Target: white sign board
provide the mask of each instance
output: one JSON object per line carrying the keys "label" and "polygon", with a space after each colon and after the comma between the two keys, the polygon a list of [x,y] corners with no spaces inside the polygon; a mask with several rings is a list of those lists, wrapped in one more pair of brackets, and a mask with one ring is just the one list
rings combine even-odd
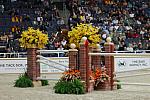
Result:
{"label": "white sign board", "polygon": [[[120,72],[136,70],[147,68],[150,68],[150,58],[146,57],[148,58],[142,58],[144,57],[139,58],[133,57],[132,58],[126,57],[115,57],[114,60],[115,72]],[[19,59],[15,58],[11,59],[10,58],[8,59],[0,59],[0,73],[24,73],[26,70],[27,66],[27,62],[26,58],[24,59]],[[66,67],[62,66],[63,65],[68,66],[69,65],[69,61],[68,57],[63,58],[63,57],[59,58],[48,58],[52,61],[57,62],[57,63],[50,62],[50,61],[48,62],[50,66],[41,63],[40,65],[40,69],[41,73],[56,73],[63,72],[62,70],[56,69],[59,68],[64,69],[65,71]],[[56,67],[57,67],[57,68],[53,68]],[[58,63],[60,64],[57,64]]]}
{"label": "white sign board", "polygon": [[24,73],[26,71],[27,65],[27,60],[25,59],[0,59],[0,73]]}
{"label": "white sign board", "polygon": [[141,58],[137,57],[139,58],[135,57],[137,58],[133,57],[132,58],[130,57],[131,58],[127,57],[122,58],[116,57],[114,59],[115,63],[114,61],[115,71],[116,72],[121,72],[128,71],[137,70],[141,69],[150,68],[150,58],[146,57],[145,58],[139,57]]}
{"label": "white sign board", "polygon": [[[0,59],[0,73],[24,73],[27,69],[27,60],[26,58],[24,59],[10,58],[12,59]],[[48,61],[49,65],[52,65],[50,66],[49,66],[45,64],[40,63],[40,72],[43,73],[52,73],[63,72],[63,71],[56,68],[59,68],[64,70],[67,68],[61,65],[63,65],[68,66],[69,64],[69,58],[67,57],[61,57],[59,58],[48,58],[52,61],[54,62],[52,62]],[[55,64],[58,63],[60,64]],[[54,63],[55,62],[57,63]]]}

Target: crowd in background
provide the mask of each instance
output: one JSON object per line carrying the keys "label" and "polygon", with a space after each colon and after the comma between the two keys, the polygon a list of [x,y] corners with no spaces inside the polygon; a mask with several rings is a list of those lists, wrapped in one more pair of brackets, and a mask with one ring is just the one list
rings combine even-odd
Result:
{"label": "crowd in background", "polygon": [[[65,0],[65,4],[68,11],[68,22],[65,21],[63,16],[61,16],[58,7],[50,0],[44,0],[36,2],[26,2],[19,0],[21,1],[10,2],[12,3],[3,5],[3,3],[0,4],[0,33],[1,37],[0,38],[0,52],[25,52],[26,50],[20,47],[18,40],[20,38],[21,32],[29,27],[39,28],[44,33],[49,35],[49,41],[45,49],[52,50],[61,50],[66,49],[68,42],[66,37],[62,35],[62,29],[70,30],[72,26],[73,27],[77,25],[77,23],[89,23],[99,28],[99,33],[102,38],[102,41],[100,41],[101,48],[103,49],[103,46],[108,36],[112,37],[112,40],[115,45],[115,50],[121,51],[125,51],[144,50],[150,50],[150,3],[145,0],[80,0],[82,1],[76,0]],[[3,25],[6,23],[8,25]],[[1,21],[4,19],[4,22]]]}
{"label": "crowd in background", "polygon": [[86,2],[82,2],[81,1],[82,5],[78,5],[78,1],[74,0],[72,3],[70,0],[70,5],[69,3],[68,7],[70,11],[69,24],[70,28],[78,23],[91,23],[95,26],[99,27],[100,31],[100,34],[103,40],[101,43],[102,46],[108,36],[112,37],[114,44],[115,42],[116,50],[122,51],[127,50],[133,51],[134,50],[146,50],[150,49],[150,42],[149,44],[150,38],[150,5],[148,2],[144,2],[144,0],[97,0],[91,1],[93,0],[89,0]]}

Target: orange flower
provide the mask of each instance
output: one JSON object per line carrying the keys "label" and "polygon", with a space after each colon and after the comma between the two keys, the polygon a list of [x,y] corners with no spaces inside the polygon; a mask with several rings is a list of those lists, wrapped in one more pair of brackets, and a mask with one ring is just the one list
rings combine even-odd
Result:
{"label": "orange flower", "polygon": [[80,71],[79,70],[69,69],[69,70],[64,72],[62,78],[63,80],[70,81],[75,79],[79,79],[80,77]]}
{"label": "orange flower", "polygon": [[[109,81],[109,78],[111,78],[106,74],[106,68],[96,68],[96,70],[95,71],[89,71],[90,77],[93,77],[93,79],[95,80],[95,85],[97,86],[97,84],[101,82]],[[91,78],[92,79],[92,78]]]}

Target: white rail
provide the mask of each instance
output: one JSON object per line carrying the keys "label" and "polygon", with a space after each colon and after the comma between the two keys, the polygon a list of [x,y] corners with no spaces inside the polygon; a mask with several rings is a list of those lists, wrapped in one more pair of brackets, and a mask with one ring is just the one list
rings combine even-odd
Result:
{"label": "white rail", "polygon": [[98,55],[103,56],[143,56],[150,57],[150,53],[89,53],[89,55],[94,56]]}
{"label": "white rail", "polygon": [[[37,62],[45,64],[51,67],[51,64],[44,62],[46,61],[37,60]],[[54,67],[54,66],[51,68],[55,68],[62,71],[66,71],[65,70],[58,67]]]}
{"label": "white rail", "polygon": [[16,53],[18,52],[14,52],[10,53],[0,53],[0,57],[3,58],[22,58],[27,56],[27,52],[22,52]]}
{"label": "white rail", "polygon": [[[36,61],[38,62],[42,62],[42,63],[44,62],[40,60],[43,59],[47,61],[52,62],[56,64],[58,64],[67,68],[68,66],[58,63],[54,61],[52,61],[48,58],[38,55],[37,54],[37,58],[41,58],[40,59]],[[49,66],[51,66],[50,63]],[[45,63],[46,65],[46,62]],[[48,66],[48,63],[47,64]]]}
{"label": "white rail", "polygon": [[37,53],[44,54],[57,54],[57,57],[60,57],[60,54],[66,54],[64,53],[68,52],[68,50],[37,50]]}
{"label": "white rail", "polygon": [[38,53],[44,53],[42,54],[47,53],[64,53],[70,51],[68,50],[37,50]]}

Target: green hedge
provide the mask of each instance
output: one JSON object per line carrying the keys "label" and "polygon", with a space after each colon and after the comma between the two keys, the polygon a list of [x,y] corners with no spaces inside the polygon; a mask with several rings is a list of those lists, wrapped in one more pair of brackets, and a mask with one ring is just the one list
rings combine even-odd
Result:
{"label": "green hedge", "polygon": [[[121,89],[121,84],[117,83],[117,89]],[[118,82],[120,82],[120,80],[115,80]]]}
{"label": "green hedge", "polygon": [[49,85],[48,80],[41,80],[42,87],[43,86]]}
{"label": "green hedge", "polygon": [[61,80],[56,83],[54,87],[55,91],[55,93],[66,94],[84,94],[85,93],[84,89],[84,85],[83,84],[80,80],[76,79],[75,80],[69,81],[67,81]]}
{"label": "green hedge", "polygon": [[32,80],[28,77],[26,73],[24,74],[19,76],[19,80],[18,78],[15,82],[15,85],[13,86],[18,87],[24,88],[29,87],[33,87],[33,85]]}

